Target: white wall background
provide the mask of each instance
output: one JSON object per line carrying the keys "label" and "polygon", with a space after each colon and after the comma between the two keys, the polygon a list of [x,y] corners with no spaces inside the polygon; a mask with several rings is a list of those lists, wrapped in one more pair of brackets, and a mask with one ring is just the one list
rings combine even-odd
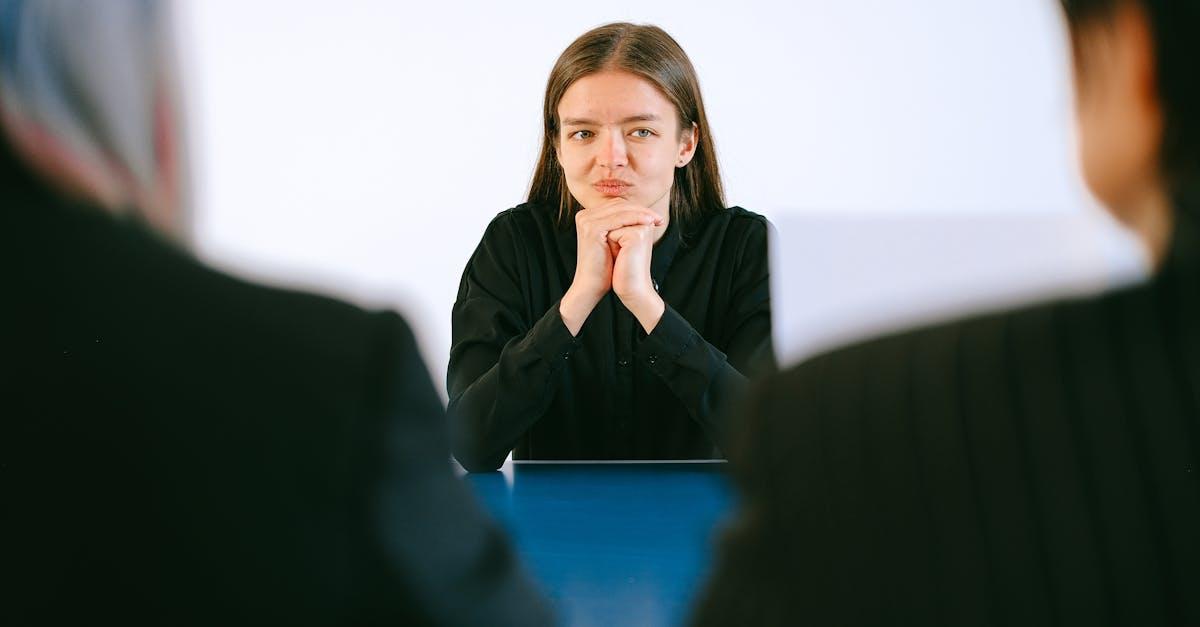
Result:
{"label": "white wall background", "polygon": [[[922,216],[1014,216],[1086,222],[1122,252],[1099,246],[1059,274],[1070,275],[1078,264],[1090,275],[1136,260],[1136,250],[1099,216],[1077,181],[1070,135],[1069,61],[1056,0],[820,0],[712,2],[689,0],[570,3],[560,1],[411,3],[381,0],[179,0],[197,193],[196,243],[202,257],[245,276],[318,289],[368,305],[400,308],[415,326],[435,379],[442,382],[450,339],[449,313],[461,270],[491,217],[522,200],[536,156],[541,93],[549,70],[563,47],[588,28],[616,19],[660,24],[683,45],[700,74],[731,202],[763,213],[790,232],[805,232],[807,225],[850,220],[864,228]],[[775,276],[791,285],[793,302],[848,302],[835,281],[812,282],[782,266]],[[957,246],[955,256],[993,254],[997,247]],[[869,238],[828,245],[851,257]],[[788,254],[805,264],[804,238]],[[811,317],[792,325],[817,334]],[[963,237],[989,237],[985,227]]]}

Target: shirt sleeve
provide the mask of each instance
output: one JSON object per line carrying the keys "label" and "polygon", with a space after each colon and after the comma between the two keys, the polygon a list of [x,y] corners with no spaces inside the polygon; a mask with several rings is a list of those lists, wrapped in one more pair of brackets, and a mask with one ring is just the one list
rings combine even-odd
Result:
{"label": "shirt sleeve", "polygon": [[393,614],[402,600],[410,597],[422,611],[422,623],[465,625],[550,625],[556,623],[548,603],[517,559],[500,528],[486,515],[465,483],[453,473],[442,408],[408,327],[393,313],[378,318],[375,346],[377,379],[371,386],[375,419],[361,421],[357,426],[356,479],[351,494],[371,542],[361,547],[358,562],[368,567],[353,587],[359,613],[350,623],[412,622],[413,616]]}
{"label": "shirt sleeve", "polygon": [[502,215],[491,224],[465,269],[452,313],[452,343],[447,376],[452,443],[455,458],[469,471],[495,470],[501,465],[521,435],[545,414],[563,377],[559,376],[579,344],[562,321],[557,302],[533,321],[527,318],[516,250],[520,243]]}
{"label": "shirt sleeve", "polygon": [[718,447],[726,451],[731,415],[721,410],[744,392],[748,378],[775,371],[776,365],[771,339],[769,260],[767,249],[767,224],[756,220],[746,234],[738,261],[735,283],[718,336],[706,339],[681,315],[668,304],[660,321],[638,347],[638,358],[668,386]]}

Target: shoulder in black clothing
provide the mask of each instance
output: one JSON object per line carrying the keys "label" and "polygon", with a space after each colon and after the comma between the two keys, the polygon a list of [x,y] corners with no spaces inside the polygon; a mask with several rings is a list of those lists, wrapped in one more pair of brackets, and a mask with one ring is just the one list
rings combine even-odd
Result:
{"label": "shoulder in black clothing", "polygon": [[408,326],[394,313],[371,313],[325,297],[253,285],[208,269],[135,223],[115,220],[98,208],[71,204],[18,176],[0,219],[6,292],[14,306],[5,313],[5,409],[0,446],[7,506],[3,544],[6,568],[15,574],[3,614],[19,623],[57,623],[117,615],[130,624],[295,623],[525,624],[551,622],[548,610],[495,528],[450,468],[443,411]]}
{"label": "shoulder in black clothing", "polygon": [[1199,277],[1195,267],[1174,265],[1147,284],[1099,296],[986,315],[873,340],[819,356],[759,383],[742,410],[743,425],[730,458],[745,505],[722,543],[718,568],[695,615],[696,624],[778,624],[804,622],[848,624],[1183,624],[1196,621],[1200,609],[1195,594],[1200,555],[1194,529],[1200,528],[1200,486],[1197,482],[1195,417],[1200,390],[1200,336],[1196,329]]}

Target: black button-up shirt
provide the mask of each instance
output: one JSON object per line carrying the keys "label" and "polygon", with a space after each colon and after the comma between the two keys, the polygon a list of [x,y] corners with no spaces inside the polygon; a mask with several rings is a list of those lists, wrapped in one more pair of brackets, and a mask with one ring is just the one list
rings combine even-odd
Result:
{"label": "black button-up shirt", "polygon": [[452,316],[452,343],[447,380],[455,457],[469,470],[495,469],[512,450],[516,459],[692,459],[717,457],[728,426],[718,408],[743,388],[747,378],[775,368],[770,336],[770,308],[766,218],[738,207],[714,211],[684,226],[673,220],[653,250],[650,274],[667,308],[649,336],[612,291],[599,303],[573,338],[558,312],[558,302],[572,283],[576,262],[577,236],[573,224],[556,224],[556,209],[527,203],[501,213],[492,221],[464,271]]}

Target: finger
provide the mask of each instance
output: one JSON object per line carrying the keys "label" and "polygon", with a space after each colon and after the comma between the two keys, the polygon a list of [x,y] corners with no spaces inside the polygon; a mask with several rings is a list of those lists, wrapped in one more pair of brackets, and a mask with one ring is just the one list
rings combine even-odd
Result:
{"label": "finger", "polygon": [[582,219],[587,219],[591,217],[616,211],[626,208],[638,208],[638,206],[621,197],[614,197],[601,201],[600,203],[589,206],[581,206],[575,217]]}
{"label": "finger", "polygon": [[620,228],[609,231],[607,235],[608,240],[617,244],[622,245],[632,238],[647,235],[649,234],[653,227],[649,225],[635,225]]}
{"label": "finger", "polygon": [[602,219],[609,216],[630,212],[637,212],[644,213],[648,215],[658,215],[649,209],[643,206],[623,201],[618,204],[611,204],[581,211],[580,214],[581,219],[588,220]]}
{"label": "finger", "polygon": [[662,218],[647,210],[637,210],[628,210],[606,215],[598,216],[587,222],[589,227],[605,231],[609,231],[630,226],[661,226]]}
{"label": "finger", "polygon": [[653,216],[660,223],[663,219],[654,212],[646,207],[639,204],[633,203],[623,198],[618,197],[610,199],[591,209],[585,210],[587,215],[581,215],[585,219],[599,219],[609,215],[614,215],[626,211],[641,211]]}

